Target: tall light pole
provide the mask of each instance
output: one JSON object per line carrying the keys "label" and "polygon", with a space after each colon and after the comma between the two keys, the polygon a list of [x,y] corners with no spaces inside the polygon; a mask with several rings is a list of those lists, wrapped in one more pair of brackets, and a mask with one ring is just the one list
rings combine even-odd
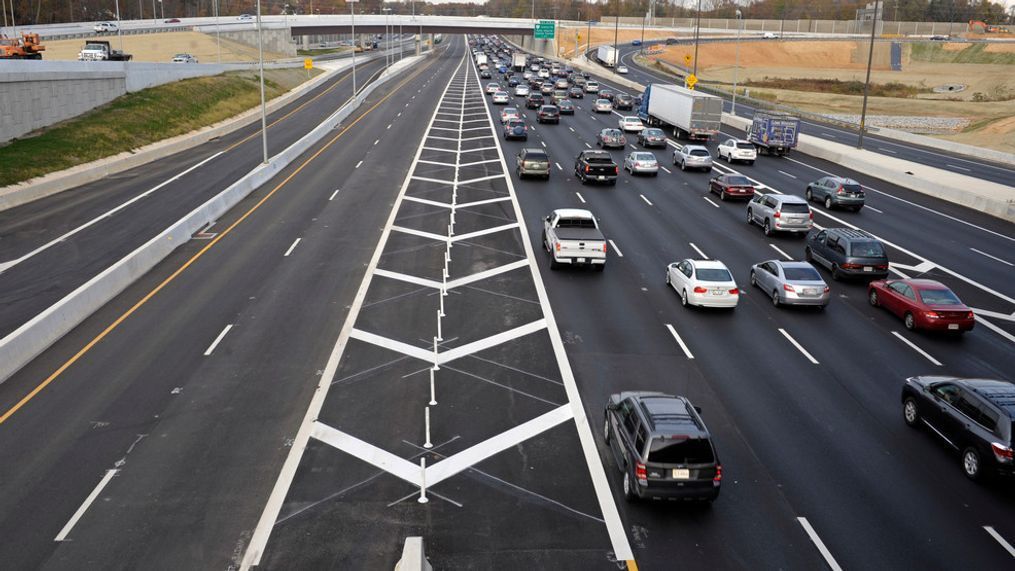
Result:
{"label": "tall light pole", "polygon": [[117,34],[119,42],[120,50],[122,53],[123,49],[123,44],[121,26],[121,21],[118,0],[115,1],[115,6],[117,22]]}
{"label": "tall light pole", "polygon": [[[591,28],[592,20],[590,19],[587,22],[587,31],[586,54],[591,50]],[[590,12],[588,16],[590,17]]]}
{"label": "tall light pole", "polygon": [[731,111],[731,115],[736,115],[737,81],[737,75],[739,67],[739,45],[742,22],[742,14],[741,10],[737,9],[736,14],[737,29],[735,55],[735,66],[733,76],[733,93]]}
{"label": "tall light pole", "polygon": [[701,0],[698,0],[696,15],[695,30],[695,49],[694,53],[692,75],[697,76],[698,51],[700,34],[700,22],[701,4]]}
{"label": "tall light pole", "polygon": [[617,6],[615,20],[615,35],[613,47],[614,47],[613,59],[614,59],[613,67],[616,68],[616,62],[619,58],[618,47],[619,27],[620,7],[620,0],[617,0],[616,3]]}
{"label": "tall light pole", "polygon": [[388,16],[392,8],[381,8],[385,16],[385,35],[388,42],[385,57],[385,62],[386,70],[390,66],[389,61],[389,57],[393,54],[390,54],[391,44],[390,36],[388,30]]}
{"label": "tall light pole", "polygon": [[869,86],[871,74],[873,51],[877,27],[879,0],[875,0],[874,11],[872,22],[872,28],[870,42],[868,62],[864,88],[862,110],[860,120],[857,148],[862,150],[863,146],[863,139],[866,126],[865,122],[868,100]]}
{"label": "tall light pole", "polygon": [[261,19],[261,0],[257,0],[256,7],[256,22],[258,41],[259,64],[260,86],[262,139],[263,163],[268,164],[268,157],[266,131],[266,110],[264,80],[264,72],[263,49]]}
{"label": "tall light pole", "polygon": [[353,96],[355,97],[357,91],[356,80],[356,58],[355,60],[357,45],[357,41],[355,33],[354,10],[354,4],[359,0],[347,0],[350,6],[351,21],[352,53],[352,72]]}
{"label": "tall light pole", "polygon": [[639,51],[644,52],[644,42],[645,28],[646,20],[648,13],[646,12],[643,16],[642,26],[641,31],[641,46]]}
{"label": "tall light pole", "polygon": [[214,5],[214,10],[215,24],[217,44],[217,51],[218,63],[221,63],[221,43],[219,25],[218,0],[215,0]]}
{"label": "tall light pole", "polygon": [[156,9],[156,0],[152,0],[153,8],[153,13],[152,11],[153,19],[153,23],[157,24],[158,17],[158,13]]}

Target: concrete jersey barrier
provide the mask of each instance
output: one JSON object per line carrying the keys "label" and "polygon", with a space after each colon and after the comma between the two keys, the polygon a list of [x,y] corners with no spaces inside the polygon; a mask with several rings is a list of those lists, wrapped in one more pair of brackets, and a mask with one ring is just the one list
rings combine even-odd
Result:
{"label": "concrete jersey barrier", "polygon": [[399,75],[399,71],[413,65],[426,56],[413,56],[397,62],[374,82],[365,87],[356,97],[303,137],[270,159],[268,163],[260,165],[156,236],[0,340],[0,384],[7,379],[137,280],[168,256],[178,247],[188,242],[193,234],[211,222],[219,218],[253,191],[271,179],[348,117],[374,90]]}

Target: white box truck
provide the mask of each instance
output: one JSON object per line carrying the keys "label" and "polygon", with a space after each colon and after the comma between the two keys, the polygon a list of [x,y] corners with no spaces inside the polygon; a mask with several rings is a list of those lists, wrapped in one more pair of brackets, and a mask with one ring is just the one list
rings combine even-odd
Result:
{"label": "white box truck", "polygon": [[599,46],[597,50],[597,59],[604,65],[608,67],[614,67],[617,62],[617,50],[612,46]]}
{"label": "white box truck", "polygon": [[477,67],[483,65],[488,64],[488,59],[486,54],[481,53],[476,55],[475,60]]}
{"label": "white box truck", "polygon": [[516,52],[512,56],[512,66],[514,70],[519,72],[524,71],[526,66],[527,60],[526,53]]}
{"label": "white box truck", "polygon": [[679,138],[708,140],[720,131],[723,100],[716,96],[671,84],[648,84],[645,89],[638,115],[644,124],[653,126],[672,127],[674,135]]}

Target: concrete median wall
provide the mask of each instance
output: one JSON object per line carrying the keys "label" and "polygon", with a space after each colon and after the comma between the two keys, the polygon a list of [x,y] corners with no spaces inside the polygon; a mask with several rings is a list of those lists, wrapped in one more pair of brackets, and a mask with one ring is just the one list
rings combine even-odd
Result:
{"label": "concrete median wall", "polygon": [[401,71],[411,67],[425,56],[414,56],[398,62],[374,82],[365,87],[355,99],[341,108],[309,133],[269,160],[268,164],[262,164],[134,251],[105,270],[23,325],[0,341],[0,384],[7,379],[172,253],[178,247],[185,243],[201,228],[218,219],[253,191],[269,181],[355,111],[374,90],[392,79],[399,77]]}

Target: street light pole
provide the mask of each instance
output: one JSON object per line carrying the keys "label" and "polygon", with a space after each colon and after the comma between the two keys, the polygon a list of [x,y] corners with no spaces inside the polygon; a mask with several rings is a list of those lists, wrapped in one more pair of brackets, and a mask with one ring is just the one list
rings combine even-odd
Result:
{"label": "street light pole", "polygon": [[389,58],[392,54],[390,53],[391,47],[391,42],[390,35],[388,29],[388,16],[392,8],[381,8],[385,16],[385,35],[388,43],[385,55],[385,64],[386,70],[390,67]]}
{"label": "street light pole", "polygon": [[256,21],[258,40],[260,86],[262,139],[263,163],[268,164],[268,157],[266,131],[266,111],[264,81],[264,72],[263,49],[261,19],[261,0],[257,0],[256,6],[257,12],[257,21]]}
{"label": "street light pole", "polygon": [[357,91],[356,82],[356,63],[355,54],[356,56],[357,41],[355,33],[354,10],[354,4],[359,0],[347,0],[350,6],[351,22],[352,52],[352,72],[353,96],[355,97]]}
{"label": "street light pole", "polygon": [[123,50],[123,43],[121,25],[121,21],[118,0],[116,0],[115,5],[116,14],[117,22],[117,33],[121,53]]}
{"label": "street light pole", "polygon": [[695,46],[692,75],[697,76],[698,51],[700,32],[700,22],[701,0],[698,0],[696,15],[695,30]]}
{"label": "street light pole", "polygon": [[857,148],[862,150],[863,146],[863,139],[866,126],[865,120],[867,109],[869,88],[871,73],[874,43],[877,29],[878,12],[878,8],[880,0],[875,0],[874,12],[872,20],[872,28],[870,41],[868,63],[864,88],[862,110],[860,120]]}
{"label": "street light pole", "polygon": [[735,64],[733,78],[733,94],[732,99],[731,114],[735,116],[736,112],[737,84],[737,75],[739,67],[739,46],[742,23],[742,12],[738,9],[736,11],[737,33],[736,37],[735,60]]}
{"label": "street light pole", "polygon": [[619,25],[620,9],[620,0],[617,0],[616,3],[617,6],[615,20],[615,27],[614,50],[613,57],[614,61],[613,64],[614,70],[616,67],[616,62],[619,58],[618,49]]}
{"label": "street light pole", "polygon": [[217,44],[217,53],[218,63],[221,63],[221,43],[219,23],[218,0],[215,0],[214,7],[215,24]]}

